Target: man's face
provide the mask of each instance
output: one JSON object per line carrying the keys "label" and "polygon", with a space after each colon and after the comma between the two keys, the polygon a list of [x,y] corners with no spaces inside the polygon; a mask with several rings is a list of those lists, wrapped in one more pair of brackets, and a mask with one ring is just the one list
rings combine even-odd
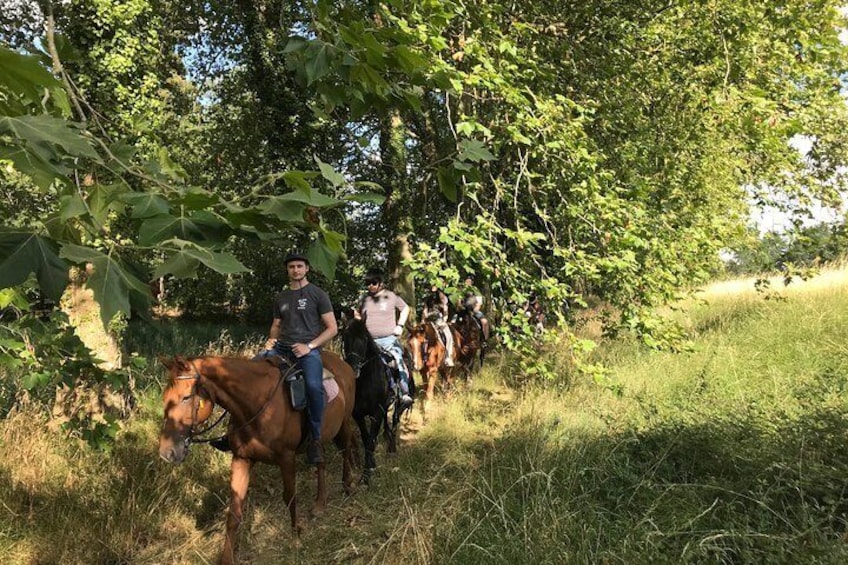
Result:
{"label": "man's face", "polygon": [[294,260],[287,263],[287,271],[290,282],[299,281],[304,279],[309,270],[309,266],[302,260]]}

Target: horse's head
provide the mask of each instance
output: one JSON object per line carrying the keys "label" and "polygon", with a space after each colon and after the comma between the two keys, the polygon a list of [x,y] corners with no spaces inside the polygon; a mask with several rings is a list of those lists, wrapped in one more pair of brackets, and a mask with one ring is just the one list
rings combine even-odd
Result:
{"label": "horse's head", "polygon": [[370,351],[372,346],[376,348],[363,320],[359,319],[352,319],[343,332],[342,340],[344,359],[357,373],[368,358],[376,354],[374,351]]}
{"label": "horse's head", "polygon": [[474,317],[473,312],[468,309],[459,313],[454,326],[460,335],[464,345],[475,349],[479,348],[482,341],[482,328],[480,324]]}
{"label": "horse's head", "polygon": [[415,326],[410,330],[407,342],[407,348],[412,356],[414,369],[417,371],[421,370],[424,364],[423,357],[423,348],[427,342],[427,337],[425,329],[425,324],[420,324]]}
{"label": "horse's head", "polygon": [[212,412],[214,404],[206,390],[201,386],[201,376],[192,363],[178,356],[173,359],[159,358],[169,370],[169,383],[163,393],[164,419],[160,437],[159,453],[162,458],[173,463],[179,463],[185,459],[191,439],[198,425],[208,419]]}

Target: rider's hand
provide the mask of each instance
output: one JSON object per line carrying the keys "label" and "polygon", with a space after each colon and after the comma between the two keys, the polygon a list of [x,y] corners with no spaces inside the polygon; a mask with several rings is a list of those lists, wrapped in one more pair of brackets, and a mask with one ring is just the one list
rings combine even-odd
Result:
{"label": "rider's hand", "polygon": [[265,343],[265,350],[269,350],[274,348],[277,342],[277,339],[273,338],[268,338],[268,339]]}
{"label": "rider's hand", "polygon": [[300,343],[296,343],[292,345],[292,351],[297,358],[301,357],[308,354],[312,350],[308,345]]}
{"label": "rider's hand", "polygon": [[394,330],[394,332],[393,332],[395,336],[399,336],[401,335],[403,331],[403,327],[401,325],[397,325]]}

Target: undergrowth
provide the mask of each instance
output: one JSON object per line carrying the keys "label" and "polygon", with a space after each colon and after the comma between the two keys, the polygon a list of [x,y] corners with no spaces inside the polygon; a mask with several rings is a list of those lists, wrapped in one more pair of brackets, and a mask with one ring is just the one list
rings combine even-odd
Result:
{"label": "undergrowth", "polygon": [[[341,492],[339,455],[329,452],[330,509],[322,518],[308,521],[301,548],[293,548],[278,470],[260,464],[253,473],[247,515],[240,534],[240,556],[243,563],[507,563],[848,563],[848,492],[848,281],[843,270],[782,290],[782,298],[765,300],[754,292],[752,283],[712,287],[676,314],[694,347],[688,353],[659,353],[625,341],[603,343],[591,361],[606,364],[609,387],[569,375],[568,386],[538,386],[512,373],[517,365],[497,356],[471,384],[461,383],[448,397],[442,392],[424,421],[419,407],[406,423],[398,456],[378,455],[379,469],[373,484],[346,498]],[[134,416],[127,422],[110,454],[62,439],[42,425],[44,416],[19,408],[0,424],[0,560],[5,563],[209,563],[218,560],[228,496],[228,456],[196,445],[185,463],[175,467],[158,460],[156,453],[160,417],[158,373],[151,368]],[[300,461],[298,489],[304,509],[315,491],[310,470]]]}

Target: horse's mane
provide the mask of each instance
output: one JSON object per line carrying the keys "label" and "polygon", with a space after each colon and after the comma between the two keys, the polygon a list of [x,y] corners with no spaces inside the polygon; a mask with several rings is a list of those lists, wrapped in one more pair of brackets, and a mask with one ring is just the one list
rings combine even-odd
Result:
{"label": "horse's mane", "polygon": [[[343,337],[343,342],[347,347],[348,337],[354,339],[363,340],[366,344],[366,354],[379,352],[379,348],[374,340],[368,332],[365,321],[361,319],[354,319],[349,324],[345,330],[345,334]],[[346,351],[345,354],[350,353]]]}

